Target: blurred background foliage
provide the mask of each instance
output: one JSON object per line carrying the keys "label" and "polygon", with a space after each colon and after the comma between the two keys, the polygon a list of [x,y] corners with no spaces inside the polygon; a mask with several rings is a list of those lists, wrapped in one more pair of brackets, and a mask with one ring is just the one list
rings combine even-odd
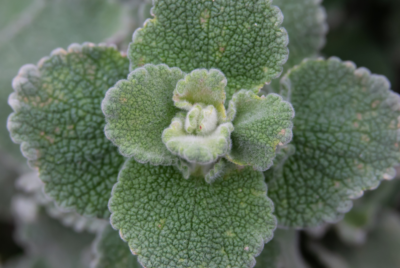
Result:
{"label": "blurred background foliage", "polygon": [[[0,160],[0,267],[11,268],[79,268],[88,267],[99,259],[102,247],[92,245],[93,241],[102,239],[97,232],[108,224],[91,219],[86,219],[67,211],[61,211],[42,195],[40,182],[34,173],[30,173],[25,160],[21,155],[19,147],[11,142],[6,127],[6,120],[12,109],[7,105],[7,97],[12,91],[11,81],[23,64],[36,63],[54,49],[60,47],[66,48],[70,43],[103,42],[116,44],[121,50],[126,50],[133,32],[150,14],[151,0],[0,0],[0,127]],[[354,203],[353,209],[338,224],[322,226],[316,229],[297,231],[279,230],[258,259],[256,268],[400,268],[400,176],[389,182],[384,181],[377,191],[368,192]],[[336,56],[344,60],[350,60],[369,69],[374,73],[386,75],[391,82],[393,90],[400,93],[400,0],[324,0],[329,28],[326,44],[321,54],[325,57]],[[137,263],[133,259],[127,267],[136,267]]]}

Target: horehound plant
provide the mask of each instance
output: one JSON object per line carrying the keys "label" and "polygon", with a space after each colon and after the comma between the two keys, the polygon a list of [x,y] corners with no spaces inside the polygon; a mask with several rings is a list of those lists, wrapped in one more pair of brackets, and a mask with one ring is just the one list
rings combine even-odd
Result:
{"label": "horehound plant", "polygon": [[[8,100],[15,112],[9,117],[8,128],[14,142],[21,143],[21,150],[31,166],[38,170],[46,192],[59,206],[74,210],[84,215],[111,219],[111,223],[144,267],[254,267],[255,258],[272,238],[276,227],[303,228],[336,221],[351,208],[351,200],[361,196],[364,190],[376,188],[382,179],[391,179],[394,175],[393,166],[399,162],[400,97],[391,91],[387,79],[336,58],[315,58],[323,43],[326,29],[324,12],[318,1],[278,0],[272,5],[270,0],[154,0],[153,18],[146,21],[143,28],[136,30],[126,56],[114,47],[87,43],[71,45],[67,50],[57,49],[37,64],[23,66],[13,82],[14,92]],[[115,240],[112,230],[107,228],[97,247],[105,259],[117,266],[116,250],[106,250]],[[105,267],[100,260],[96,267]],[[282,70],[284,75],[278,83]]]}

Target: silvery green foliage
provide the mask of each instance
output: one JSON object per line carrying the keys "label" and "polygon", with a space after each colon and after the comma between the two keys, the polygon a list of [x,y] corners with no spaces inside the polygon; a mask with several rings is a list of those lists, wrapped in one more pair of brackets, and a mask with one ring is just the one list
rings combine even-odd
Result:
{"label": "silvery green foliage", "polygon": [[[209,0],[199,1],[177,0],[154,0],[153,15],[134,35],[127,53],[129,60],[113,47],[92,44],[72,45],[67,51],[57,50],[37,64],[23,67],[13,83],[14,91],[8,100],[15,112],[9,117],[8,128],[14,141],[22,144],[21,148],[31,165],[38,169],[46,191],[62,207],[74,209],[83,214],[106,218],[111,214],[111,223],[144,267],[253,267],[266,242],[272,239],[277,224],[290,227],[305,227],[338,220],[351,206],[351,199],[359,197],[364,190],[377,187],[382,179],[390,179],[395,175],[392,167],[400,161],[399,140],[400,97],[392,92],[386,79],[337,59],[308,60],[289,70],[305,56],[313,57],[322,45],[325,31],[324,14],[318,1],[277,1],[288,17],[287,26],[294,39],[290,48],[293,52],[292,60],[284,67],[288,54],[288,38],[286,30],[281,27],[284,14],[268,0]],[[114,264],[115,257],[107,247],[116,244],[116,254],[127,254],[123,241],[114,240],[116,232],[109,228],[99,237],[98,256]],[[280,94],[259,95],[260,88],[281,74],[284,68],[289,69],[282,80]],[[272,243],[263,252],[267,262],[275,255]],[[290,251],[287,244],[281,247],[282,254]],[[302,266],[300,260],[288,267]],[[290,244],[294,245],[295,238],[289,237]]]}

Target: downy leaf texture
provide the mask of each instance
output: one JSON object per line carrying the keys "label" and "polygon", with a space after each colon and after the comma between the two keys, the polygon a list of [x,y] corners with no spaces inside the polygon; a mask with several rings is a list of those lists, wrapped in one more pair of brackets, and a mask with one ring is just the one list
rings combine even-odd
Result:
{"label": "downy leaf texture", "polygon": [[15,112],[8,118],[8,128],[14,142],[21,143],[21,150],[31,166],[38,169],[40,178],[45,182],[45,191],[62,207],[75,209],[80,213],[92,216],[103,217],[109,217],[107,206],[113,184],[116,182],[118,173],[124,161],[117,149],[104,135],[105,120],[101,110],[101,103],[107,89],[126,76],[129,63],[126,57],[122,56],[115,48],[102,45],[96,45],[87,43],[82,45],[74,44],[69,47],[67,51],[60,49],[53,51],[50,57],[43,58],[37,66],[29,64],[22,67],[18,75],[13,81],[14,92],[9,96],[9,103]]}
{"label": "downy leaf texture", "polygon": [[128,51],[128,56],[131,61],[131,70],[149,63],[157,64],[164,63],[172,67],[177,67],[187,73],[195,69],[202,68],[209,69],[213,68],[221,70],[228,80],[227,93],[228,100],[236,91],[242,89],[254,90],[256,92],[267,82],[281,74],[283,65],[286,61],[288,56],[288,37],[285,29],[280,27],[283,17],[279,9],[271,5],[271,0],[239,0],[235,1],[215,0],[196,1],[186,0],[155,0],[152,11],[154,18],[146,21],[144,27],[136,31],[133,36],[133,40]]}
{"label": "downy leaf texture", "polygon": [[336,58],[307,60],[290,71],[282,80],[282,92],[287,93],[286,99],[290,100],[296,112],[294,122],[292,146],[294,150],[284,163],[265,173],[269,188],[269,196],[274,202],[279,225],[291,227],[315,226],[323,222],[333,222],[338,220],[342,214],[348,211],[352,205],[351,199],[360,197],[364,190],[376,188],[382,179],[390,179],[396,174],[393,168],[400,160],[399,142],[400,112],[400,97],[390,90],[390,85],[385,77],[372,74],[364,68],[357,69],[352,62],[343,62]]}
{"label": "downy leaf texture", "polygon": [[260,253],[264,244],[271,239],[275,228],[276,220],[272,214],[273,206],[266,194],[267,190],[263,174],[248,167],[240,169],[234,168],[226,172],[222,177],[215,180],[212,184],[208,184],[203,177],[192,177],[184,179],[180,171],[172,166],[153,166],[137,163],[133,159],[129,159],[120,173],[118,183],[114,186],[109,208],[112,212],[111,221],[114,228],[118,229],[122,238],[127,241],[133,253],[137,255],[140,263],[145,267],[151,268],[184,267],[253,267],[255,263],[254,256]]}
{"label": "downy leaf texture", "polygon": [[174,104],[172,98],[174,90],[178,81],[184,77],[184,73],[178,68],[170,68],[164,64],[156,65],[149,64],[135,70],[129,75],[127,80],[121,80],[112,88],[107,93],[102,105],[102,109],[106,117],[107,123],[105,130],[106,135],[114,144],[118,146],[121,153],[127,157],[134,157],[138,162],[145,163],[149,162],[154,165],[170,165],[176,162],[177,157],[168,151],[161,138],[162,132],[168,127],[172,120],[179,110]]}
{"label": "downy leaf texture", "polygon": [[294,116],[294,112],[291,104],[285,101],[277,94],[271,94],[260,97],[250,91],[242,90],[234,94],[229,104],[228,115],[236,114],[232,122],[235,128],[231,136],[232,140],[232,149],[227,157],[231,161],[241,166],[248,165],[252,165],[254,169],[261,171],[267,170],[273,163],[276,153],[277,147],[286,145],[292,139],[292,120]]}
{"label": "downy leaf texture", "polygon": [[110,225],[107,225],[98,235],[94,244],[94,253],[95,257],[92,263],[91,268],[143,268],[138,262],[136,256],[132,255],[129,248],[128,244],[120,238],[118,231],[114,230]]}

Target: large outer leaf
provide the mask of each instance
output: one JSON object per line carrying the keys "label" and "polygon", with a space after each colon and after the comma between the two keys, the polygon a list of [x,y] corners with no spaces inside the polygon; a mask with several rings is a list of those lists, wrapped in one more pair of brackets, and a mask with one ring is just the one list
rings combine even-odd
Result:
{"label": "large outer leaf", "polygon": [[138,255],[139,260],[143,266],[150,268],[185,267],[254,267],[254,256],[260,253],[264,243],[271,239],[275,225],[275,218],[272,214],[273,207],[266,195],[267,188],[263,180],[262,173],[246,168],[240,170],[232,169],[211,184],[206,183],[203,177],[192,177],[188,179],[183,178],[180,171],[172,166],[154,166],[138,164],[132,159],[127,161],[119,176],[119,181],[114,187],[112,197],[110,201],[111,221],[114,227],[120,230],[121,237],[128,242],[133,253]]}
{"label": "large outer leaf", "polygon": [[93,268],[141,268],[142,266],[137,262],[137,257],[132,254],[127,243],[120,238],[118,231],[115,230],[109,225],[104,228],[103,232],[99,232],[99,233],[94,244],[95,258],[91,266]]}
{"label": "large outer leaf", "polygon": [[102,109],[106,117],[107,123],[105,130],[105,134],[113,143],[119,147],[119,151],[126,157],[133,157],[138,161],[142,163],[160,164],[169,165],[176,162],[177,157],[171,154],[163,143],[161,136],[163,132],[169,125],[179,109],[174,106],[172,98],[174,90],[178,81],[185,76],[179,68],[170,68],[164,64],[156,65],[149,64],[145,66],[137,69],[130,73],[128,79],[119,81],[115,86],[108,91],[102,105]]}
{"label": "large outer leaf", "polygon": [[11,142],[8,131],[5,127],[8,116],[12,111],[7,104],[8,95],[12,92],[11,82],[21,66],[27,63],[34,63],[55,48],[60,47],[65,47],[74,42],[81,43],[87,41],[96,43],[104,41],[124,26],[127,22],[122,18],[125,14],[121,6],[115,3],[111,5],[110,0],[6,0],[1,0],[0,15],[0,124],[0,149],[11,154],[20,160],[24,161],[18,146]]}
{"label": "large outer leaf", "polygon": [[285,92],[291,92],[289,98],[296,112],[294,123],[292,144],[295,148],[295,153],[289,157],[285,164],[266,174],[270,189],[270,195],[274,202],[280,226],[300,227],[317,225],[324,221],[332,222],[337,220],[340,214],[348,211],[352,205],[351,198],[357,198],[367,189],[377,187],[381,179],[391,179],[394,174],[393,166],[400,161],[399,141],[400,113],[400,103],[398,95],[389,90],[390,85],[385,77],[370,74],[366,69],[356,69],[354,64],[333,58],[327,60],[308,60],[295,68],[281,81]]}
{"label": "large outer leaf", "polygon": [[22,143],[21,148],[30,165],[39,169],[39,176],[46,183],[45,190],[61,206],[75,209],[81,213],[101,217],[108,217],[107,203],[109,198],[112,186],[116,181],[118,172],[124,160],[112,143],[105,138],[103,130],[105,122],[100,105],[107,89],[120,79],[126,77],[128,62],[115,48],[87,44],[83,45],[71,45],[67,52],[61,49],[54,51],[50,57],[42,59],[37,66],[31,65],[25,65],[14,80],[13,85],[16,92],[10,95],[9,102],[15,112],[9,117],[8,126],[13,140],[18,143]]}
{"label": "large outer leaf", "polygon": [[286,31],[280,27],[282,20],[282,13],[275,7],[270,5],[271,0],[238,0],[234,1],[216,0],[193,1],[189,0],[155,0],[153,10],[154,18],[146,22],[144,28],[137,30],[134,35],[128,52],[131,63],[131,70],[148,63],[164,63],[172,67],[178,67],[187,72],[200,68],[213,68],[220,69],[228,79],[227,100],[236,90],[245,89],[253,89],[257,91],[263,84],[280,75],[282,71],[282,65],[286,62],[288,53],[287,48],[288,37]]}

